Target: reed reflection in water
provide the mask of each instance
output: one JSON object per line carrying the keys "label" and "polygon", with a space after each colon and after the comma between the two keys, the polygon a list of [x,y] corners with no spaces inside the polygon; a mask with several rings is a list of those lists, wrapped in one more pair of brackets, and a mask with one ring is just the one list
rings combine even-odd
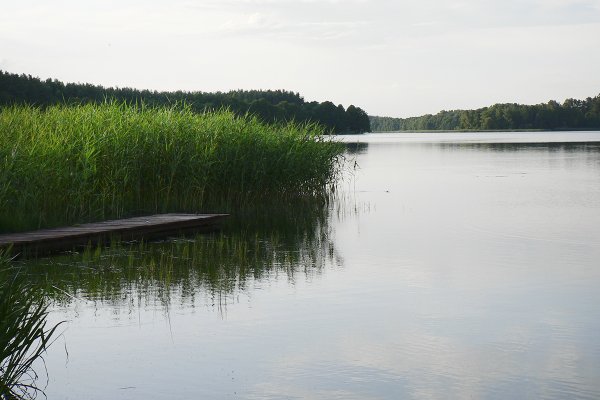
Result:
{"label": "reed reflection in water", "polygon": [[32,280],[38,280],[59,308],[65,308],[74,301],[92,301],[116,308],[132,308],[161,305],[166,312],[172,302],[191,308],[199,303],[222,308],[251,282],[282,278],[292,284],[300,273],[304,280],[319,275],[327,263],[342,264],[329,235],[328,215],[330,206],[329,199],[313,198],[288,204],[240,210],[228,221],[220,232],[184,237],[177,237],[151,242],[114,243],[105,247],[89,247],[62,255],[20,262],[28,267]]}

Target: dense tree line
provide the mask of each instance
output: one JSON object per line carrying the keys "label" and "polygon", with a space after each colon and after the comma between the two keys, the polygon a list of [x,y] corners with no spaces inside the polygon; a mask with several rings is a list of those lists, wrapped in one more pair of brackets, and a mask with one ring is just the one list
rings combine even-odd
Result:
{"label": "dense tree line", "polygon": [[546,103],[534,105],[506,104],[496,104],[492,106],[474,110],[464,110],[442,111],[434,115],[429,114],[417,117],[406,118],[370,117],[372,131],[455,130],[502,130],[525,129],[559,130],[568,129],[600,129],[600,95],[593,98],[589,97],[585,100],[567,99],[561,104],[553,100]]}
{"label": "dense tree line", "polygon": [[241,90],[214,93],[177,91],[173,92],[164,92],[126,88],[107,88],[93,84],[66,83],[53,79],[42,80],[30,75],[8,73],[0,70],[0,107],[15,104],[33,104],[41,107],[62,103],[73,103],[102,102],[108,99],[131,102],[140,102],[152,106],[162,106],[185,103],[198,113],[218,109],[227,108],[240,115],[252,114],[266,122],[284,121],[309,122],[317,122],[324,126],[331,132],[337,134],[353,134],[371,131],[369,118],[363,110],[352,105],[346,108],[328,101],[322,102],[306,102],[298,93],[282,90]]}

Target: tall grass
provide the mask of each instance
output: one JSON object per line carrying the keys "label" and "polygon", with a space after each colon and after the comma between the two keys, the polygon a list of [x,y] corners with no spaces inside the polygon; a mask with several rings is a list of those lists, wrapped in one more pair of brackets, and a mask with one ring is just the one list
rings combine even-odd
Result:
{"label": "tall grass", "polygon": [[220,210],[266,198],[281,198],[319,194],[337,178],[343,146],[327,140],[319,126],[294,124],[266,125],[251,117],[240,118],[227,111],[197,115],[184,106],[160,109],[112,102],[98,105],[56,106],[42,110],[31,106],[16,106],[0,110],[0,233],[153,212],[180,211],[209,211],[219,206]]}
{"label": "tall grass", "polygon": [[40,290],[27,282],[24,276],[16,269],[10,266],[7,257],[0,251],[0,399],[17,399],[34,398],[39,391],[36,385],[37,374],[31,366],[45,351],[57,327],[48,328],[46,322],[47,306]]}

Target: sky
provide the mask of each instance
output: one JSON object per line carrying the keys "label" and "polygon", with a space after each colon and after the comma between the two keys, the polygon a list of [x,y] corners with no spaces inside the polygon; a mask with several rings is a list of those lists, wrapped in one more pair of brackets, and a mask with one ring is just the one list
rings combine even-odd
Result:
{"label": "sky", "polygon": [[405,117],[453,109],[471,109],[502,102],[533,104],[555,99],[583,98],[600,94],[600,0],[196,0],[22,0],[14,1],[0,0],[0,70],[66,81],[157,90],[224,91],[239,89],[285,89],[300,93],[308,101],[329,101],[346,106],[353,104],[373,115]]}

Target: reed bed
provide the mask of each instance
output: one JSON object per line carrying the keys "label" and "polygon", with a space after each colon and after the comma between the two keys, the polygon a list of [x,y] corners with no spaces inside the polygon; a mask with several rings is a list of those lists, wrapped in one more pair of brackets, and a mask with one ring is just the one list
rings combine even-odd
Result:
{"label": "reed bed", "polygon": [[321,195],[338,178],[344,147],[327,139],[318,125],[293,123],[266,125],[251,116],[239,117],[226,110],[199,115],[182,105],[169,108],[157,108],[113,102],[75,106],[54,106],[42,110],[32,106],[14,106],[0,110],[0,232],[9,232],[150,213],[177,211],[198,212],[225,211],[265,199]]}

